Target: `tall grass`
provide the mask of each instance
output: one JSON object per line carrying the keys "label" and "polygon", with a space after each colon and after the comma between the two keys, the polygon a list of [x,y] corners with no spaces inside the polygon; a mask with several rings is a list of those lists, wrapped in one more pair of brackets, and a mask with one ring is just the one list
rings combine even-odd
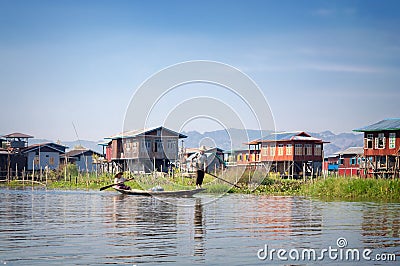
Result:
{"label": "tall grass", "polygon": [[300,191],[301,194],[315,197],[333,199],[349,199],[372,200],[389,200],[400,201],[400,179],[383,179],[381,178],[377,179],[367,178],[369,179],[351,178],[339,177],[335,178],[320,179],[314,182],[303,185]]}
{"label": "tall grass", "polygon": [[[352,177],[333,177],[304,180],[283,179],[274,174],[265,175],[265,172],[258,170],[238,169],[227,171],[218,175],[221,179],[214,178],[213,176],[206,174],[203,185],[207,193],[237,193],[271,195],[285,195],[318,197],[323,199],[389,201],[393,201],[400,202],[400,179],[363,179]],[[99,175],[92,173],[80,173],[76,171],[70,166],[68,166],[66,175],[62,171],[58,173],[54,172],[49,174],[47,180],[39,180],[32,183],[31,180],[25,179],[25,183],[18,180],[7,182],[0,182],[0,185],[13,186],[32,186],[40,184],[52,189],[98,189],[102,187],[113,183],[114,178],[112,174],[106,173]],[[194,189],[196,179],[193,177],[184,176],[180,174],[168,175],[151,174],[141,175],[133,175],[127,172],[124,176],[127,178],[134,177],[133,181],[125,182],[132,188],[147,190],[155,186],[160,186],[167,190],[175,190]],[[233,187],[223,180],[237,184],[240,188]]]}

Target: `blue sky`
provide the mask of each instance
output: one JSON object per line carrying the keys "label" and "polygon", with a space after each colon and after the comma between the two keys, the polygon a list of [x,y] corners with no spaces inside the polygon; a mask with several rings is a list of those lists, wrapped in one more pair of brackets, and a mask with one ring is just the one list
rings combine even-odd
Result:
{"label": "blue sky", "polygon": [[[231,1],[134,1],[0,1],[0,75],[1,103],[0,133],[23,132],[42,138],[68,140],[76,139],[73,122],[81,139],[97,140],[121,131],[125,111],[136,88],[151,75],[170,65],[189,60],[214,60],[234,66],[248,75],[259,85],[269,102],[278,130],[292,130],[345,132],[390,117],[400,117],[399,101],[400,97],[400,1]],[[212,124],[192,123],[190,129],[201,131],[213,130]]]}

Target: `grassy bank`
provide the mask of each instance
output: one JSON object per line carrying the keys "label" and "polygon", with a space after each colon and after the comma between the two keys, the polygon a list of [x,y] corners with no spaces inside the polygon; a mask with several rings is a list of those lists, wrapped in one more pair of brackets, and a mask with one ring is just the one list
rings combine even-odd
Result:
{"label": "grassy bank", "polygon": [[321,198],[330,199],[360,200],[372,200],[374,201],[379,200],[400,202],[400,179],[367,179],[339,177],[340,178],[333,178],[321,179],[314,182],[310,182],[302,185],[300,192],[303,195]]}
{"label": "grassy bank", "polygon": [[[263,179],[256,185],[249,184],[248,178],[236,180],[229,176],[224,176],[225,180],[235,183],[238,180],[240,188],[233,187],[223,181],[216,179],[210,175],[206,175],[203,188],[206,188],[208,193],[237,193],[263,195],[307,196],[330,200],[357,200],[380,201],[389,201],[400,202],[400,179],[366,179],[343,177],[335,177],[301,180],[282,179],[278,177],[271,176]],[[0,185],[12,187],[21,186],[32,186],[45,187],[49,189],[89,189],[96,190],[113,182],[113,176],[109,174],[98,175],[92,174],[80,174],[66,178],[51,179],[33,181],[29,180],[15,180],[8,182],[1,182]],[[173,176],[136,175],[134,180],[126,183],[133,188],[142,189],[148,189],[155,186],[161,186],[166,190],[194,189],[195,183],[195,179],[178,175]],[[129,174],[125,174],[126,178],[132,177]]]}

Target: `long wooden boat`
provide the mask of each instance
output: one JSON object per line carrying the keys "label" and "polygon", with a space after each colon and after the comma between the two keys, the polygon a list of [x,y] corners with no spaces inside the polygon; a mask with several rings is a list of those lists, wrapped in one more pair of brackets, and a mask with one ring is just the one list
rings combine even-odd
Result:
{"label": "long wooden boat", "polygon": [[190,197],[205,190],[204,188],[189,190],[166,191],[149,191],[136,189],[126,190],[114,187],[115,190],[123,194],[130,195],[152,196],[162,196],[167,197],[165,196],[172,197]]}

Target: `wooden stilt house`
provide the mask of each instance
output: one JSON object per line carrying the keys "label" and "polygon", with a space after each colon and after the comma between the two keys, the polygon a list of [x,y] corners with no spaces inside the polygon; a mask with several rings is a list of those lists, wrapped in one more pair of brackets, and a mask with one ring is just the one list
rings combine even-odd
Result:
{"label": "wooden stilt house", "polygon": [[400,177],[400,118],[394,118],[390,119],[385,119],[373,124],[360,128],[352,130],[358,132],[364,132],[364,148],[365,166],[361,170],[363,175],[379,177]]}

